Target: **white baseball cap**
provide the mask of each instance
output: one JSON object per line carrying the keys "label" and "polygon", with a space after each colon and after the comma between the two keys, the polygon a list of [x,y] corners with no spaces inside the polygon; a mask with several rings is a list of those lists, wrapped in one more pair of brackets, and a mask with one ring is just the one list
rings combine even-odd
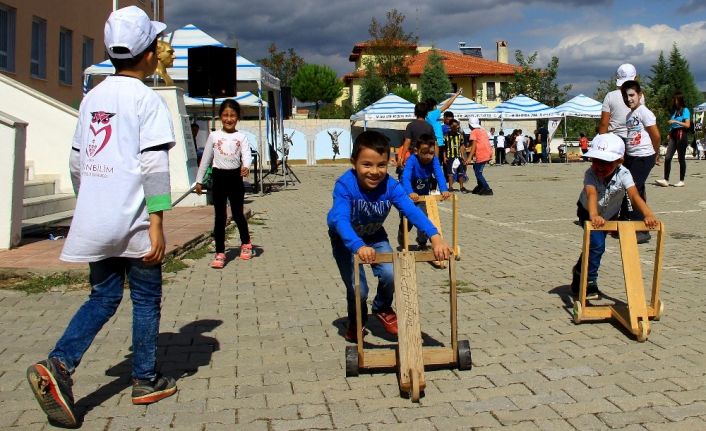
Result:
{"label": "white baseball cap", "polygon": [[616,85],[619,87],[625,82],[629,80],[635,80],[637,73],[636,68],[631,64],[626,63],[619,66],[617,73]]}
{"label": "white baseball cap", "polygon": [[479,119],[475,117],[471,117],[468,123],[470,128],[479,128],[481,127]]}
{"label": "white baseball cap", "polygon": [[613,133],[608,133],[595,136],[591,143],[590,148],[587,153],[584,154],[585,157],[611,162],[619,159],[624,156],[625,146],[623,139]]}
{"label": "white baseball cap", "polygon": [[[104,43],[110,57],[117,59],[126,59],[135,57],[147,49],[160,33],[166,29],[166,24],[156,21],[151,21],[145,12],[136,6],[130,6],[113,11],[110,15],[104,27]],[[129,52],[123,52],[117,53],[112,50],[118,47],[126,48]]]}

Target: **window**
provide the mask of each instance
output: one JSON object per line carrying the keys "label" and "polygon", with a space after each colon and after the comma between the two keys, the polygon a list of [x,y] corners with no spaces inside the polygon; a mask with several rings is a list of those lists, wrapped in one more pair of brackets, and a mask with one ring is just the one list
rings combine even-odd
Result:
{"label": "window", "polygon": [[59,72],[59,82],[65,84],[72,84],[72,31],[61,27],[59,37],[59,62],[58,66]]}
{"label": "window", "polygon": [[16,10],[0,3],[0,70],[15,72],[15,34],[16,30],[15,26],[16,14]]}
{"label": "window", "polygon": [[486,99],[490,101],[495,101],[496,97],[495,84],[495,82],[486,82]]}
{"label": "window", "polygon": [[[93,59],[94,41],[92,38],[84,37],[82,48],[82,73],[87,68],[93,64]],[[86,80],[84,77],[84,93],[92,88],[92,76],[88,76]]]}
{"label": "window", "polygon": [[500,96],[502,100],[506,100],[509,99],[509,83],[507,82],[500,82]]}
{"label": "window", "polygon": [[46,30],[47,26],[46,21],[35,16],[32,21],[32,32],[30,72],[32,77],[46,79]]}

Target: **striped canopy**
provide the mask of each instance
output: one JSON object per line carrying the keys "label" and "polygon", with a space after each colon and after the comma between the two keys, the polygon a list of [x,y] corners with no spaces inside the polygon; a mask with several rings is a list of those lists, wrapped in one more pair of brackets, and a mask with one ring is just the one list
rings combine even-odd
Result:
{"label": "striped canopy", "polygon": [[705,112],[706,110],[706,102],[703,103],[694,108],[694,112]]}
{"label": "striped canopy", "polygon": [[521,94],[500,104],[494,108],[495,113],[500,113],[503,119],[535,119],[556,117],[560,115],[555,109],[524,95]]}
{"label": "striped canopy", "polygon": [[557,111],[565,116],[592,118],[600,118],[602,110],[602,103],[595,100],[582,94],[580,94],[555,108]]}
{"label": "striped canopy", "polygon": [[[188,81],[188,49],[201,46],[226,46],[198,28],[191,23],[166,35],[161,39],[171,44],[175,52],[175,59],[173,67],[166,69],[174,81]],[[273,76],[260,66],[237,54],[236,62],[237,76],[238,82],[250,81],[261,82],[264,87],[275,90],[279,90],[279,80]],[[109,75],[116,72],[108,59],[100,63],[90,66],[84,71],[84,75]]]}
{"label": "striped canopy", "polygon": [[[236,97],[231,98],[238,102],[242,106],[256,107],[261,105],[266,108],[267,102],[262,100],[250,92],[238,92]],[[188,107],[199,107],[211,109],[212,105],[212,99],[208,98],[198,98],[185,95],[184,98],[185,105]],[[221,98],[219,99],[215,99],[216,106],[219,106],[226,98]]]}
{"label": "striped canopy", "polygon": [[350,118],[351,121],[357,121],[361,120],[365,121],[376,120],[390,121],[399,120],[411,120],[415,118],[414,113],[414,104],[392,93],[390,93],[362,110],[354,114]]}
{"label": "striped canopy", "polygon": [[[454,118],[459,119],[467,119],[472,117],[486,119],[499,118],[500,114],[496,112],[492,109],[476,102],[462,95],[459,95],[447,110],[454,113]],[[439,106],[445,105],[446,100],[438,105]]]}

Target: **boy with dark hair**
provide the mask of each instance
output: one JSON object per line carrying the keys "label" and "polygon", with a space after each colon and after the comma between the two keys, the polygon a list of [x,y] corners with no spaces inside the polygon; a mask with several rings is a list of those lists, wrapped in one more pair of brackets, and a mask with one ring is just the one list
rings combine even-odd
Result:
{"label": "boy with dark hair", "polygon": [[464,193],[468,192],[464,185],[466,178],[466,165],[465,154],[467,150],[467,142],[466,137],[460,129],[460,124],[458,120],[452,119],[449,123],[450,129],[449,133],[444,136],[445,141],[444,164],[446,176],[448,182],[449,190],[454,192],[453,185],[456,180],[459,183],[460,191]]}
{"label": "boy with dark hair", "polygon": [[145,12],[134,5],[112,12],[105,25],[105,47],[116,67],[116,74],[108,77],[91,91],[81,103],[70,159],[71,176],[77,198],[73,221],[61,255],[63,261],[89,263],[91,289],[89,298],[76,313],[47,359],[27,368],[27,378],[37,400],[51,422],[70,427],[80,424],[75,414],[71,376],[102,326],[114,315],[122,298],[124,280],[128,278],[133,306],[132,404],[149,404],[174,394],[177,390],[175,380],[156,373],[156,357],[162,287],[161,264],[165,251],[165,242],[162,225],[162,211],[171,209],[168,151],[175,142],[169,111],[161,98],[141,81],[154,73],[157,65],[157,37],[166,27],[163,23],[151,22]]}
{"label": "boy with dark hair", "polygon": [[[438,260],[447,260],[452,251],[432,223],[411,201],[398,181],[390,177],[387,172],[389,157],[389,143],[383,134],[373,131],[365,131],[356,138],[351,157],[353,168],[339,177],[334,186],[332,207],[328,214],[327,219],[333,255],[346,288],[347,295],[348,327],[345,337],[348,341],[354,342],[366,333],[364,327],[368,317],[367,306],[368,289],[364,269],[360,267],[360,286],[363,334],[356,334],[356,318],[353,255],[357,254],[364,263],[374,262],[376,253],[393,252],[383,225],[393,205],[430,238],[434,254]],[[380,320],[386,331],[392,334],[397,334],[397,316],[392,308],[394,280],[392,264],[374,264],[371,269],[378,280],[377,294],[372,305],[372,311]]]}
{"label": "boy with dark hair", "polygon": [[[435,155],[435,146],[436,140],[433,135],[423,134],[417,142],[415,153],[411,155],[406,164],[402,175],[401,184],[410,199],[422,208],[423,202],[418,202],[420,196],[428,195],[431,193],[433,180],[438,186],[444,199],[446,199],[450,196],[439,160]],[[419,228],[417,231],[417,243],[420,250],[425,249],[428,238]],[[403,230],[400,230],[399,237],[403,235]],[[412,226],[407,226],[410,231]]]}
{"label": "boy with dark hair", "polygon": [[422,134],[429,134],[433,135],[434,131],[432,127],[425,119],[427,115],[427,105],[424,103],[417,103],[414,108],[415,119],[408,124],[403,135],[404,139],[402,144],[397,153],[397,174],[401,175],[402,171],[407,160],[415,146],[417,141]]}

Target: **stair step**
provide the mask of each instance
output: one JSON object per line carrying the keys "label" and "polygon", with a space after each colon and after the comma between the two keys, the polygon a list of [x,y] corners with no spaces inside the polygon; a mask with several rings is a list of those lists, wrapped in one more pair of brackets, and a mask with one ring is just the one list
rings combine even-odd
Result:
{"label": "stair step", "polygon": [[42,196],[53,195],[55,191],[55,182],[50,180],[36,180],[26,181],[24,183],[24,199],[38,197]]}
{"label": "stair step", "polygon": [[74,209],[76,200],[73,194],[66,193],[64,194],[55,194],[47,196],[42,196],[23,199],[23,220],[29,219],[66,211]]}
{"label": "stair step", "polygon": [[67,226],[71,223],[67,222],[73,217],[74,212],[73,209],[52,214],[26,219],[22,221],[22,234],[25,235],[44,230],[52,226],[60,225],[63,226]]}

